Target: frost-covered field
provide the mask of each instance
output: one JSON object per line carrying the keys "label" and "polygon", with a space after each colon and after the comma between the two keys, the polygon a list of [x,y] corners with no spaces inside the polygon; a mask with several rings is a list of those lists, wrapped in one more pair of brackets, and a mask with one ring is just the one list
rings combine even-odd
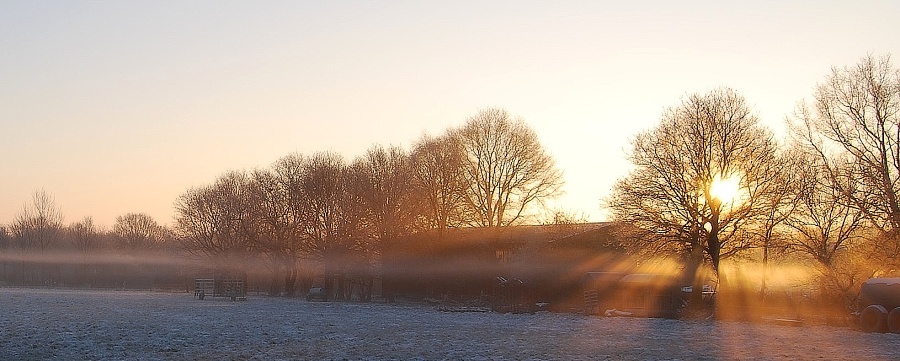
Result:
{"label": "frost-covered field", "polygon": [[572,359],[599,360],[804,359],[900,360],[900,334],[866,334],[849,329],[820,326],[796,327],[726,322],[590,317],[575,315],[541,313],[533,315],[440,312],[429,306],[346,303],[328,303],[252,296],[242,303],[220,299],[197,301],[189,294],[139,292],[0,289],[0,360],[305,360],[309,359],[486,360],[513,360]]}

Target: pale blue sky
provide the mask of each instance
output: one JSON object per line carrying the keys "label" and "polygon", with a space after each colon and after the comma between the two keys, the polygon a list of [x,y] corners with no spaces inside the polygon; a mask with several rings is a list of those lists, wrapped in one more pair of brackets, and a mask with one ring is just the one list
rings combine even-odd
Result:
{"label": "pale blue sky", "polygon": [[228,170],[265,167],[287,153],[334,150],[351,159],[375,143],[408,146],[423,134],[439,134],[485,107],[503,107],[530,123],[565,174],[566,193],[555,206],[601,220],[600,199],[608,195],[613,182],[627,174],[629,137],[656,125],[663,110],[686,94],[728,85],[745,95],[763,121],[781,134],[784,118],[836,66],[853,65],[865,54],[892,54],[900,65],[900,2],[888,1],[626,1],[616,2],[444,1],[341,2],[285,1],[0,1],[0,224],[9,224],[37,188],[53,193],[69,224],[89,215],[102,225],[111,226],[117,215],[144,211],[166,225],[172,223],[174,200],[189,187],[207,184]]}

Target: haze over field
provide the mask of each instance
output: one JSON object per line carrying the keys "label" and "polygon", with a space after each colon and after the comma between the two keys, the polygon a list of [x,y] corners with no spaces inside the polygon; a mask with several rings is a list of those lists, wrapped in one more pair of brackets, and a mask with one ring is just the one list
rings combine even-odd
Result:
{"label": "haze over field", "polygon": [[564,173],[565,193],[554,206],[598,220],[605,219],[598,202],[630,167],[625,155],[630,137],[657,124],[664,108],[677,105],[683,95],[725,85],[743,94],[764,123],[783,136],[783,120],[835,66],[852,65],[868,53],[900,55],[899,3],[888,1],[759,2],[739,4],[705,1],[678,3],[648,1],[610,4],[605,2],[525,3],[516,1],[478,2],[305,3],[139,2],[107,3],[87,2],[53,3],[10,1],[0,3],[0,193],[0,224],[10,224],[36,188],[52,193],[69,223],[90,215],[101,225],[111,226],[118,215],[143,211],[162,223],[172,223],[174,201],[188,188],[208,183],[227,170],[265,167],[286,154],[333,150],[351,159],[375,143],[407,147],[424,133],[437,135],[486,107],[502,107],[523,118],[535,130]]}

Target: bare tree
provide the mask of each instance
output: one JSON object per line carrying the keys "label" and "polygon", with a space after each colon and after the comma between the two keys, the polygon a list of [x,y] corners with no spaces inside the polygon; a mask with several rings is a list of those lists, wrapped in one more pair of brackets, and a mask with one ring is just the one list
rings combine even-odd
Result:
{"label": "bare tree", "polygon": [[[751,237],[744,226],[756,220],[765,212],[764,195],[775,188],[766,185],[772,180],[770,161],[775,158],[777,148],[770,131],[760,126],[741,95],[730,89],[718,89],[705,94],[694,94],[683,100],[681,105],[667,110],[656,128],[639,134],[632,142],[633,149],[629,157],[635,169],[615,184],[612,195],[606,202],[615,220],[632,224],[647,232],[641,246],[658,254],[672,254],[689,255],[686,277],[693,277],[695,289],[699,291],[700,282],[695,275],[706,254],[714,271],[718,271],[720,260],[753,246]],[[728,198],[716,191],[717,184],[732,183],[734,193]]]}
{"label": "bare tree", "polygon": [[218,179],[213,185],[191,189],[181,195],[176,203],[176,228],[181,240],[189,251],[209,256],[211,260],[222,263],[243,256],[255,245],[248,237],[254,210],[251,201],[251,180],[245,172],[229,172]]}
{"label": "bare tree", "polygon": [[803,152],[795,147],[778,154],[772,159],[764,164],[760,171],[770,177],[757,184],[763,191],[754,192],[758,197],[755,203],[759,206],[758,219],[747,225],[748,232],[758,241],[758,245],[762,252],[761,262],[763,269],[760,288],[760,295],[764,298],[767,293],[768,269],[770,260],[774,256],[781,256],[787,253],[793,238],[793,232],[785,225],[798,207],[798,199],[801,195],[801,178],[810,167]]}
{"label": "bare tree", "polygon": [[[829,267],[834,261],[834,256],[851,242],[864,236],[865,227],[864,220],[864,214],[851,206],[849,198],[846,193],[841,193],[838,186],[832,183],[838,179],[829,178],[823,170],[823,166],[814,159],[810,159],[812,165],[804,171],[796,194],[797,210],[786,220],[786,224],[795,230],[795,241],[790,245],[792,249],[808,255],[824,267]],[[845,177],[841,177],[845,181],[851,181]],[[849,175],[849,170],[844,174]]]}
{"label": "bare tree", "polygon": [[166,228],[160,225],[148,215],[143,213],[129,213],[118,217],[117,216],[113,231],[118,241],[119,248],[130,251],[137,250],[150,250],[155,249],[163,245],[169,237]]}
{"label": "bare tree", "polygon": [[304,239],[301,234],[302,226],[298,204],[302,199],[299,190],[300,171],[302,173],[303,159],[301,155],[291,155],[277,161],[270,170],[257,170],[253,172],[254,189],[257,193],[256,200],[255,225],[253,229],[259,250],[266,254],[272,262],[274,275],[271,294],[278,293],[276,282],[280,273],[284,272],[283,295],[294,296],[296,283],[300,275],[299,262],[304,256]]}
{"label": "bare tree", "polygon": [[579,213],[574,211],[561,209],[554,209],[548,216],[546,220],[542,223],[546,225],[571,225],[588,223],[589,221],[587,217],[583,213]]}
{"label": "bare tree", "polygon": [[373,228],[375,238],[382,242],[394,242],[400,237],[410,233],[415,229],[418,212],[418,200],[414,197],[410,158],[403,149],[396,147],[385,148],[377,145],[369,149],[365,155],[356,159],[350,169],[350,179],[351,191],[357,194],[364,202],[369,223]]}
{"label": "bare tree", "polygon": [[483,110],[468,119],[465,125],[453,133],[460,143],[463,151],[463,168],[468,187],[467,202],[474,225],[489,227],[507,226],[520,221],[529,207],[557,194],[562,184],[561,173],[556,169],[554,159],[545,152],[538,139],[537,134],[520,119],[513,119],[505,110],[493,108]]}
{"label": "bare tree", "polygon": [[[900,251],[900,202],[897,197],[900,190],[900,70],[894,68],[889,56],[876,57],[869,55],[853,67],[833,68],[831,74],[816,89],[812,105],[800,104],[794,118],[794,131],[818,157],[822,159],[823,170],[831,179],[836,192],[846,196],[851,205],[865,216],[866,220],[879,229],[882,235],[882,257],[888,267],[900,266],[898,258]],[[849,182],[836,181],[843,177],[853,181]]]}
{"label": "bare tree", "polygon": [[90,265],[89,259],[91,254],[96,254],[100,251],[104,235],[100,232],[90,216],[86,216],[81,221],[70,224],[66,229],[66,233],[69,243],[77,252],[81,259],[79,271],[82,281],[87,281],[87,277]]}
{"label": "bare tree", "polygon": [[11,237],[10,237],[8,229],[4,226],[0,226],[0,249],[1,249],[5,250],[10,248],[11,244]]}
{"label": "bare tree", "polygon": [[804,168],[799,168],[797,186],[792,197],[796,200],[796,209],[784,222],[793,230],[792,239],[788,244],[788,250],[807,256],[814,260],[821,275],[821,289],[823,298],[841,299],[845,305],[850,305],[856,295],[855,288],[866,278],[871,276],[871,271],[867,272],[857,265],[855,258],[861,257],[857,252],[865,247],[871,230],[862,211],[854,207],[848,194],[841,191],[854,187],[853,170],[848,168],[841,170],[832,167],[832,171],[828,171],[822,160],[813,153],[808,153],[802,159],[809,165]]}
{"label": "bare tree", "polygon": [[55,203],[54,197],[46,191],[42,189],[33,193],[32,198],[32,203],[24,205],[21,212],[17,215],[12,226],[13,233],[21,248],[36,248],[43,251],[52,245],[58,242],[61,235],[63,218],[62,212]]}
{"label": "bare tree", "polygon": [[[7,227],[0,225],[0,249],[3,253],[8,255],[11,247],[12,247],[12,240],[9,232]],[[3,269],[2,274],[0,278],[3,282],[7,282],[11,281],[8,272],[10,263],[10,259],[3,259],[0,256],[0,264],[2,264]]]}
{"label": "bare tree", "polygon": [[100,234],[91,216],[87,216],[80,221],[72,224],[67,228],[69,237],[74,247],[81,252],[84,253],[97,249],[100,244]]}
{"label": "bare tree", "polygon": [[329,286],[335,285],[332,291],[335,298],[346,298],[349,291],[348,275],[359,261],[355,252],[365,236],[364,226],[359,211],[360,199],[354,199],[352,194],[348,191],[348,167],[341,156],[335,153],[323,152],[309,157],[305,163],[300,186],[303,193],[305,202],[302,207],[303,234],[307,253],[323,263],[325,283]]}
{"label": "bare tree", "polygon": [[464,155],[461,145],[457,138],[449,135],[444,135],[436,138],[424,136],[414,145],[410,159],[413,183],[415,187],[415,191],[421,199],[423,209],[422,213],[429,227],[437,229],[440,237],[444,234],[447,228],[463,224],[463,209],[465,205],[467,185],[462,166]]}
{"label": "bare tree", "polygon": [[[362,298],[367,301],[370,297],[375,268],[382,260],[382,255],[401,238],[416,230],[422,202],[416,193],[412,164],[409,157],[404,150],[398,147],[385,148],[379,145],[370,148],[365,155],[357,158],[350,167],[348,175],[349,194],[361,201],[362,220],[368,227],[368,234],[360,238],[359,249],[367,265],[367,272],[357,272],[363,289]],[[391,282],[389,274],[382,279],[385,293],[390,294]]]}

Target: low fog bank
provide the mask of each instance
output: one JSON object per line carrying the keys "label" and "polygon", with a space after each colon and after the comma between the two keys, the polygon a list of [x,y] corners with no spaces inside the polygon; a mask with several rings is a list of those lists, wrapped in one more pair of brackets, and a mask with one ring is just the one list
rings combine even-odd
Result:
{"label": "low fog bank", "polygon": [[[200,277],[211,277],[216,273],[217,265],[185,253],[162,250],[129,251],[107,250],[93,252],[61,251],[33,252],[14,250],[0,254],[0,286],[15,287],[44,287],[86,289],[96,288],[102,289],[161,290],[167,291],[188,292],[193,289],[193,279]],[[251,259],[244,259],[245,264],[257,263]]]}

